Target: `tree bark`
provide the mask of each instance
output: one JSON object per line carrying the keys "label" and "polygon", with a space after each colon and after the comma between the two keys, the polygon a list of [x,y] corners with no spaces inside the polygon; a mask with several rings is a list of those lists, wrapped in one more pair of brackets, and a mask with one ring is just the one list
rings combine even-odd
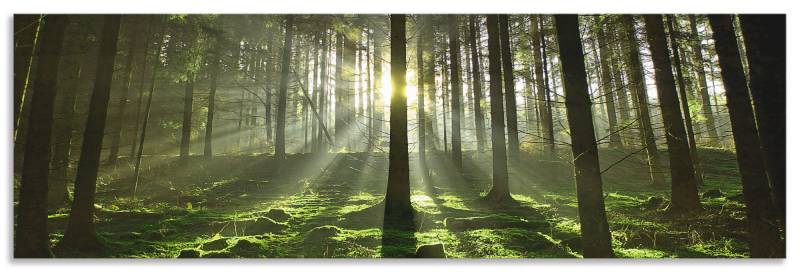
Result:
{"label": "tree bark", "polygon": [[486,142],[485,127],[483,115],[483,111],[481,105],[483,99],[482,82],[483,76],[480,69],[477,44],[479,37],[476,22],[476,15],[469,15],[469,31],[470,33],[469,42],[471,54],[473,100],[473,105],[478,152],[482,152],[485,150]]}
{"label": "tree bark", "polygon": [[611,55],[611,40],[606,35],[606,22],[597,15],[594,17],[595,25],[595,32],[599,44],[601,73],[601,81],[599,85],[603,92],[603,96],[605,100],[606,111],[609,124],[609,148],[622,148],[622,143],[618,127],[616,116],[616,109],[614,93],[614,87],[612,84],[612,72],[610,63]]}
{"label": "tree bark", "polygon": [[409,164],[408,160],[407,109],[406,86],[406,20],[405,15],[392,15],[391,19],[391,61],[392,92],[390,116],[390,139],[388,184],[385,200],[385,217],[397,218],[403,221],[410,221],[413,210],[410,199]]}
{"label": "tree bark", "polygon": [[665,130],[669,156],[671,179],[671,201],[670,210],[674,212],[679,213],[695,210],[700,208],[694,169],[689,149],[686,132],[681,114],[680,105],[671,66],[662,15],[644,15],[647,34],[647,38],[652,58],[661,113]]}
{"label": "tree bark", "polygon": [[487,15],[488,48],[489,54],[490,92],[492,144],[493,169],[492,174],[493,180],[491,189],[487,195],[487,199],[496,203],[500,203],[512,201],[509,188],[506,151],[503,109],[502,75],[501,60],[500,37],[498,28],[499,20],[498,15]]}
{"label": "tree bark", "polygon": [[[424,41],[422,36],[418,36],[416,47],[416,60],[417,65],[416,69],[417,81],[417,106],[418,152],[420,169],[423,177],[427,177],[426,140],[426,125],[427,121],[425,115],[425,105],[424,101],[425,85],[424,60]],[[432,26],[429,21],[424,20],[420,20],[417,22],[421,22],[419,26],[421,32],[428,31],[432,31]],[[427,15],[420,15],[421,17]]]}
{"label": "tree bark", "polygon": [[510,40],[508,19],[508,15],[499,15],[499,23],[500,41],[504,87],[505,91],[504,95],[505,101],[506,119],[508,139],[508,156],[512,161],[516,161],[519,156],[519,143],[518,130],[516,96],[512,55]]}
{"label": "tree bark", "polygon": [[276,120],[275,157],[279,159],[284,159],[286,155],[285,140],[286,113],[287,109],[287,93],[289,72],[291,60],[294,17],[293,15],[286,15],[285,22],[285,28],[286,30],[282,54],[281,73],[280,83],[278,93],[278,104]]}
{"label": "tree bark", "polygon": [[698,86],[697,87],[701,97],[702,108],[702,112],[707,133],[711,143],[717,143],[719,139],[718,138],[716,123],[714,116],[708,91],[708,85],[706,79],[705,68],[705,62],[703,57],[700,37],[698,35],[696,15],[690,14],[689,16],[690,22],[693,57],[693,66],[696,74]]}
{"label": "tree bark", "polygon": [[544,34],[540,28],[541,20],[542,20],[541,15],[531,15],[532,25],[531,34],[533,42],[533,50],[535,77],[537,93],[538,107],[540,114],[539,119],[541,123],[544,139],[549,148],[551,155],[555,150],[554,134],[553,125],[553,118],[547,95],[549,91],[546,86],[547,82],[546,83],[543,61],[544,49]]}
{"label": "tree bark", "polygon": [[749,64],[750,90],[754,103],[758,129],[765,158],[768,175],[770,180],[776,208],[781,217],[785,217],[786,203],[786,19],[785,15],[740,15],[742,30],[747,48],[747,56]]}
{"label": "tree bark", "polygon": [[47,15],[42,21],[42,29],[41,46],[38,53],[35,85],[31,105],[33,110],[30,116],[30,125],[27,132],[27,143],[24,150],[25,153],[20,183],[19,204],[19,212],[15,231],[14,258],[45,258],[50,256],[47,226],[47,217],[48,170],[50,155],[50,148],[54,106],[59,72],[58,68],[62,53],[62,48],[65,28],[67,23],[67,15]]}
{"label": "tree bark", "polygon": [[459,26],[459,17],[455,15],[448,15],[448,26],[450,69],[451,102],[452,152],[452,161],[455,168],[460,172],[462,167],[461,127],[462,89],[460,55],[460,41],[458,28]]}
{"label": "tree bark", "polygon": [[588,258],[609,258],[614,256],[611,246],[611,237],[605,211],[602,181],[592,118],[591,103],[588,91],[587,76],[584,61],[577,15],[555,15],[555,21],[561,62],[563,73],[566,109],[570,132],[574,166],[583,249],[583,257]]}
{"label": "tree bark", "polygon": [[738,164],[745,199],[750,250],[750,258],[781,258],[785,256],[785,243],[781,237],[777,224],[771,220],[769,214],[770,204],[770,190],[767,173],[764,162],[754,115],[743,68],[732,25],[733,20],[730,15],[710,15],[709,19],[713,33],[714,43],[719,60],[723,82],[726,90],[727,105],[731,120]]}
{"label": "tree bark", "polygon": [[40,31],[43,19],[42,15],[15,15],[14,20],[14,102],[14,140],[16,140],[18,126],[20,123],[20,118],[22,114],[22,109],[25,104],[26,96],[32,70],[35,54],[38,49]]}
{"label": "tree bark", "polygon": [[665,183],[661,164],[651,123],[648,98],[643,74],[638,42],[636,38],[634,24],[632,15],[621,15],[623,31],[628,46],[626,54],[626,65],[629,82],[632,91],[635,95],[635,99],[640,128],[641,139],[643,144],[646,148],[646,152],[650,174],[651,182],[656,185],[664,185]]}
{"label": "tree bark", "polygon": [[96,182],[107,114],[114,62],[116,55],[118,34],[120,25],[120,15],[105,15],[97,61],[97,75],[89,106],[89,112],[84,133],[81,153],[76,176],[74,199],[70,213],[66,232],[62,240],[63,244],[69,247],[78,249],[91,248],[98,244],[95,232],[94,218]]}
{"label": "tree bark", "polygon": [[109,153],[107,163],[114,166],[117,162],[122,134],[122,127],[126,119],[125,115],[128,103],[128,99],[133,76],[135,57],[135,52],[141,49],[137,48],[136,42],[140,37],[141,28],[138,24],[142,23],[134,17],[128,17],[129,29],[127,45],[127,53],[122,78],[122,88],[114,117],[116,121],[111,123],[111,144],[109,148]]}

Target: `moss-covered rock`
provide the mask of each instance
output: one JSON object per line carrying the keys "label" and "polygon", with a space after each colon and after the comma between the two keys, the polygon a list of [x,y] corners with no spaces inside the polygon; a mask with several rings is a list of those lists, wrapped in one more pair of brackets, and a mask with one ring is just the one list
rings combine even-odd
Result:
{"label": "moss-covered rock", "polygon": [[282,209],[270,209],[266,214],[266,216],[278,222],[284,222],[288,221],[291,217],[292,216]]}
{"label": "moss-covered rock", "polygon": [[260,244],[254,242],[247,239],[240,239],[235,242],[233,246],[230,247],[229,251],[233,254],[240,257],[245,257],[252,258],[261,256],[263,250]]}
{"label": "moss-covered rock", "polygon": [[703,198],[716,198],[723,197],[724,195],[724,194],[721,190],[717,189],[713,189],[705,192],[702,195]]}
{"label": "moss-covered rock", "polygon": [[335,226],[325,225],[327,226],[323,226],[317,227],[311,230],[306,234],[305,241],[308,242],[313,242],[325,240],[336,236],[341,233],[341,229]]}
{"label": "moss-covered rock", "polygon": [[202,244],[200,247],[203,250],[210,251],[221,250],[227,248],[229,245],[226,239],[222,238],[214,240]]}
{"label": "moss-covered rock", "polygon": [[193,248],[189,249],[185,249],[181,250],[177,257],[178,258],[199,258],[201,255],[201,251],[200,251],[196,249]]}
{"label": "moss-covered rock", "polygon": [[417,248],[415,255],[415,257],[420,258],[447,258],[444,248],[443,244],[430,244],[428,245],[423,245]]}

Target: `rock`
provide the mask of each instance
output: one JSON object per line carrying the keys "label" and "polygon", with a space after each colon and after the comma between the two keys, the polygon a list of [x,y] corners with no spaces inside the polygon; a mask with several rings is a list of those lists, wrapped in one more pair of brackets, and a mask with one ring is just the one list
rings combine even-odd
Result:
{"label": "rock", "polygon": [[239,239],[230,249],[230,251],[238,256],[245,257],[257,257],[261,254],[262,249],[260,245],[256,243],[246,239]]}
{"label": "rock", "polygon": [[489,216],[461,218],[446,218],[444,221],[444,225],[449,229],[455,231],[465,231],[477,229],[501,229],[506,228],[535,229],[549,227],[549,223],[542,221],[530,221],[524,218],[514,216],[502,215],[491,215]]}
{"label": "rock", "polygon": [[244,230],[244,234],[249,235],[254,235],[268,233],[277,233],[281,232],[289,226],[284,223],[280,223],[270,218],[266,217],[261,217],[254,220],[250,220],[238,221],[236,223],[239,230]]}
{"label": "rock", "polygon": [[659,196],[650,196],[646,201],[646,205],[649,206],[653,207],[655,206],[659,206],[664,203],[664,198]]}
{"label": "rock", "polygon": [[712,189],[702,194],[702,197],[705,198],[716,198],[723,197],[724,195],[724,194],[721,190],[717,189]]}
{"label": "rock", "polygon": [[285,222],[291,218],[291,216],[282,209],[270,209],[266,214],[266,216],[276,221],[281,222]]}
{"label": "rock", "polygon": [[198,258],[201,256],[201,252],[199,250],[195,249],[182,249],[177,257],[178,258]]}
{"label": "rock", "polygon": [[222,238],[218,239],[202,244],[200,248],[203,250],[209,251],[220,250],[227,248],[229,245],[226,239]]}
{"label": "rock", "polygon": [[200,256],[203,258],[231,258],[235,257],[234,255],[227,251],[215,251],[213,252],[209,252]]}
{"label": "rock", "polygon": [[744,201],[744,197],[743,194],[736,194],[738,195],[734,195],[726,197],[727,200],[735,201],[739,201],[740,202]]}
{"label": "rock", "polygon": [[418,258],[446,258],[446,255],[443,244],[430,244],[428,245],[423,245],[417,248],[416,252],[414,256]]}
{"label": "rock", "polygon": [[323,226],[317,227],[309,231],[306,235],[305,242],[315,242],[320,241],[334,237],[338,235],[342,231],[338,227],[334,226],[327,225]]}

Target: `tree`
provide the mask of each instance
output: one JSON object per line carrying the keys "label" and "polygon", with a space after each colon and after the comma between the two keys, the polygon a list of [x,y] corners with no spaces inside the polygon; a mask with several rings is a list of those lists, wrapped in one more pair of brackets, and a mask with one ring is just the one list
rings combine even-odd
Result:
{"label": "tree", "polygon": [[646,152],[650,173],[651,183],[658,186],[665,184],[661,163],[650,118],[649,105],[640,55],[639,48],[634,25],[633,16],[623,14],[621,18],[624,36],[628,46],[626,54],[626,65],[628,78],[631,89],[635,96],[635,100],[638,116],[641,139],[643,144],[646,148]]}
{"label": "tree", "polygon": [[760,139],[766,161],[767,170],[776,207],[781,216],[785,216],[786,202],[786,33],[786,15],[740,15],[741,27],[746,45],[750,79],[750,90],[753,100]]}
{"label": "tree", "polygon": [[483,99],[482,82],[483,76],[480,69],[479,59],[478,54],[477,41],[479,37],[476,24],[476,15],[469,15],[469,42],[471,57],[473,93],[473,106],[475,121],[475,125],[478,151],[481,152],[485,149],[486,142],[485,137],[485,128],[483,115],[483,111],[481,105]]}
{"label": "tree", "polygon": [[508,15],[499,15],[500,49],[501,49],[502,67],[504,85],[505,91],[504,95],[505,99],[505,106],[507,123],[508,145],[508,156],[512,161],[516,161],[519,156],[519,146],[516,97],[514,78],[513,64],[509,31]]}
{"label": "tree", "polygon": [[[426,85],[424,69],[424,42],[423,37],[419,36],[417,38],[416,50],[417,76],[417,109],[418,131],[418,147],[419,163],[423,178],[428,176],[426,152],[426,123],[424,94]],[[423,20],[421,17],[419,21],[419,27],[421,32],[433,30],[430,21]]]}
{"label": "tree", "polygon": [[385,200],[385,217],[395,217],[405,221],[410,221],[413,210],[410,199],[410,190],[408,152],[406,80],[406,20],[405,15],[394,15],[390,15],[391,23],[391,38],[390,42],[391,52],[391,70],[392,86],[390,112],[390,139],[388,184]]}
{"label": "tree", "polygon": [[125,64],[122,76],[122,87],[118,103],[114,117],[117,121],[111,123],[111,143],[108,158],[108,164],[113,165],[117,162],[122,134],[122,127],[124,122],[132,81],[135,63],[136,52],[140,50],[136,43],[140,37],[141,28],[139,20],[132,16],[128,16],[128,29],[127,53],[125,59]]}
{"label": "tree", "polygon": [[622,148],[622,142],[620,134],[617,130],[616,108],[614,93],[614,87],[612,84],[611,56],[612,44],[606,35],[606,22],[597,14],[594,18],[596,36],[599,44],[601,73],[600,78],[601,78],[600,87],[603,91],[603,97],[605,101],[606,108],[609,125],[609,148]]}
{"label": "tree", "polygon": [[66,15],[47,15],[42,21],[41,46],[38,53],[35,85],[31,105],[33,110],[30,116],[30,125],[27,129],[27,141],[21,175],[19,199],[19,215],[16,228],[14,248],[14,256],[18,258],[44,258],[49,256],[49,241],[47,229],[47,217],[48,170],[50,155],[51,132],[53,121],[54,104],[58,85],[59,63],[62,57],[62,48],[67,20]]}
{"label": "tree", "polygon": [[285,21],[285,29],[286,29],[282,54],[281,73],[280,83],[278,93],[278,107],[276,127],[275,148],[275,154],[276,158],[282,159],[286,157],[285,142],[285,129],[287,105],[287,94],[289,71],[289,67],[291,60],[294,15],[287,15]]}
{"label": "tree", "polygon": [[708,91],[708,84],[706,79],[705,66],[705,62],[702,51],[701,40],[698,33],[696,15],[692,14],[689,15],[691,34],[692,62],[697,80],[697,92],[701,95],[702,113],[706,130],[712,143],[718,142],[717,127],[712,108]]}
{"label": "tree", "polygon": [[14,140],[16,141],[17,131],[23,106],[25,105],[26,95],[29,83],[34,60],[34,56],[38,48],[40,31],[43,19],[42,15],[30,15],[18,14],[14,16],[14,114]]}
{"label": "tree", "polygon": [[736,150],[737,161],[745,198],[750,256],[754,258],[781,258],[785,256],[785,245],[777,225],[769,216],[770,202],[770,189],[758,132],[739,51],[736,44],[736,39],[731,15],[710,15],[709,19],[713,33],[714,44],[718,57],[722,78],[726,91],[727,105],[730,116]]}
{"label": "tree", "polygon": [[684,212],[698,209],[700,206],[694,169],[688,145],[686,132],[681,114],[680,105],[671,66],[662,16],[658,15],[644,15],[647,34],[647,39],[651,52],[655,75],[657,90],[663,123],[665,127],[669,156],[671,179],[671,201],[670,210],[677,212]]}
{"label": "tree", "polygon": [[583,256],[587,258],[606,258],[613,257],[611,246],[611,237],[605,211],[601,175],[591,109],[591,103],[588,90],[587,78],[580,35],[577,15],[555,15],[555,20],[561,64],[562,65],[565,94],[565,101],[570,132],[574,166],[583,249]]}
{"label": "tree", "polygon": [[460,173],[462,166],[461,129],[461,108],[462,84],[461,80],[460,47],[459,33],[458,29],[459,25],[459,18],[455,15],[448,15],[448,32],[450,55],[450,71],[451,95],[451,110],[452,116],[451,120],[452,132],[452,161],[455,167]]}
{"label": "tree", "polygon": [[683,114],[683,118],[685,129],[687,136],[689,152],[692,164],[694,170],[695,184],[703,184],[703,172],[698,157],[692,118],[687,95],[685,79],[683,73],[683,59],[682,59],[677,40],[677,32],[675,29],[674,15],[667,15],[667,25],[669,32],[671,51],[672,49],[672,58],[675,68],[675,77],[677,80],[680,97],[680,104]]}
{"label": "tree", "polygon": [[215,43],[214,48],[208,52],[210,56],[209,62],[210,68],[210,77],[208,101],[208,108],[206,122],[204,142],[204,157],[208,159],[212,158],[213,154],[212,142],[213,138],[213,133],[214,117],[216,109],[216,97],[218,80],[220,72],[220,68],[222,60],[222,46],[224,41],[222,36],[223,22],[221,16],[218,20],[217,25],[219,28],[215,34],[214,32]]}
{"label": "tree", "polygon": [[69,247],[81,249],[91,248],[98,245],[94,223],[95,195],[99,161],[106,122],[110,90],[113,72],[113,66],[116,55],[118,34],[120,25],[120,15],[104,15],[103,27],[97,61],[97,75],[89,106],[89,112],[86,123],[76,177],[74,195],[74,199],[70,213],[66,232],[62,240],[62,244]]}
{"label": "tree", "polygon": [[511,197],[508,181],[508,176],[506,150],[503,108],[502,76],[499,27],[499,20],[498,15],[487,15],[488,48],[489,52],[490,94],[491,118],[492,154],[492,187],[487,195],[487,200],[497,203],[503,203],[513,201]]}
{"label": "tree", "polygon": [[539,118],[546,143],[549,147],[551,154],[555,152],[555,144],[552,113],[548,97],[549,89],[546,85],[548,84],[546,78],[544,68],[544,54],[545,50],[544,41],[544,34],[540,26],[542,20],[541,15],[531,15],[531,34],[533,42],[534,69],[537,93],[538,107],[540,114]]}

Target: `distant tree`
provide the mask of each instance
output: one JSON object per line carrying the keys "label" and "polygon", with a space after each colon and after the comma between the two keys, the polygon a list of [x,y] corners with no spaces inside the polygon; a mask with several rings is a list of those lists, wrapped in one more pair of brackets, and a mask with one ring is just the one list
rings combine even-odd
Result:
{"label": "distant tree", "polygon": [[450,55],[450,68],[451,102],[451,110],[452,116],[451,120],[452,132],[452,161],[454,166],[460,173],[462,166],[461,127],[462,89],[460,55],[459,21],[459,17],[455,15],[448,15],[448,32]]}
{"label": "distant tree", "polygon": [[690,27],[691,31],[692,65],[696,74],[697,82],[697,92],[700,94],[702,106],[702,115],[704,119],[705,128],[712,143],[717,143],[718,141],[717,127],[711,104],[705,70],[705,62],[702,51],[701,40],[698,33],[697,20],[697,16],[693,14],[689,14]]}
{"label": "distant tree", "polygon": [[594,30],[599,44],[600,58],[600,86],[605,103],[607,114],[607,119],[609,123],[609,148],[622,148],[621,133],[617,132],[618,128],[616,113],[616,109],[614,93],[614,87],[612,83],[612,72],[610,63],[611,61],[612,40],[606,36],[606,27],[608,18],[602,19],[600,15],[594,15]]}
{"label": "distant tree", "polygon": [[628,79],[631,90],[635,95],[635,101],[639,123],[640,137],[646,150],[651,182],[656,185],[665,185],[664,177],[651,122],[650,112],[646,86],[644,80],[644,74],[640,57],[639,44],[637,40],[634,24],[634,19],[632,15],[621,15],[623,31],[627,45],[627,49],[625,63],[627,70]]}
{"label": "distant tree", "polygon": [[555,149],[553,121],[553,117],[548,97],[549,89],[546,85],[548,84],[546,79],[544,67],[545,50],[544,43],[544,34],[541,28],[542,20],[541,15],[531,15],[531,35],[533,43],[534,72],[536,84],[539,115],[539,119],[541,123],[544,139],[552,154]]}
{"label": "distant tree", "polygon": [[483,113],[481,105],[483,98],[482,84],[483,76],[480,69],[477,44],[479,37],[478,32],[478,28],[476,25],[476,15],[469,15],[469,43],[471,56],[470,57],[471,60],[473,93],[473,106],[475,122],[477,146],[478,151],[481,152],[485,149],[486,143],[485,129]]}
{"label": "distant tree", "polygon": [[222,36],[223,22],[223,17],[217,18],[216,27],[218,27],[213,34],[215,46],[208,52],[210,69],[209,73],[210,79],[209,85],[208,106],[206,121],[204,143],[204,156],[207,160],[213,157],[213,145],[212,147],[213,135],[214,117],[216,110],[216,98],[217,88],[222,62],[223,47],[224,41]]}
{"label": "distant tree", "polygon": [[776,207],[781,216],[785,216],[786,202],[786,70],[786,15],[739,15],[742,31],[746,45],[750,80],[750,91],[753,99],[759,134],[766,161],[766,167],[770,181]]}
{"label": "distant tree", "polygon": [[[428,169],[427,169],[426,146],[427,137],[426,132],[426,124],[427,122],[425,114],[425,84],[424,61],[424,55],[425,41],[421,35],[416,38],[416,59],[417,67],[416,71],[417,79],[417,109],[418,131],[418,148],[419,164],[423,174],[423,177],[427,177]],[[424,19],[425,15],[420,15],[418,19],[418,25],[419,31],[423,32],[432,30],[431,22]]]}
{"label": "distant tree", "polygon": [[94,218],[96,183],[98,174],[99,161],[106,122],[111,84],[114,69],[113,68],[116,55],[118,35],[120,24],[120,15],[104,15],[102,34],[100,38],[100,47],[97,59],[96,78],[89,106],[89,112],[86,123],[76,177],[73,203],[70,211],[67,229],[62,240],[62,244],[70,248],[84,249],[96,247],[99,242],[96,236]]}
{"label": "distant tree", "polygon": [[285,134],[287,103],[287,93],[289,72],[291,60],[294,17],[293,15],[286,15],[285,24],[285,33],[282,56],[280,85],[278,91],[278,101],[275,146],[275,154],[276,158],[282,159],[286,157],[285,138]]}
{"label": "distant tree", "polygon": [[390,139],[388,183],[385,201],[385,217],[395,217],[405,221],[410,221],[413,210],[410,199],[410,190],[408,153],[406,79],[406,20],[405,15],[393,15],[391,17],[391,38],[390,43],[391,53],[390,64],[391,62],[392,93],[390,109]]}
{"label": "distant tree", "polygon": [[40,29],[41,29],[43,16],[39,15],[23,14],[16,14],[13,19],[14,29],[14,117],[14,138],[15,142],[22,109],[25,102],[35,55],[39,42]]}
{"label": "distant tree", "polygon": [[492,150],[492,187],[487,196],[487,200],[497,203],[502,203],[512,201],[509,188],[505,138],[503,102],[502,81],[501,55],[499,28],[499,20],[498,15],[487,15],[488,48],[489,52],[490,96],[491,114]]}
{"label": "distant tree", "polygon": [[601,174],[591,109],[591,103],[588,90],[587,78],[580,35],[577,15],[554,15],[558,41],[559,52],[563,73],[566,107],[570,133],[573,157],[583,249],[583,257],[588,258],[609,258],[614,256],[611,247],[611,237],[605,211]]}
{"label": "distant tree", "polygon": [[142,50],[137,44],[137,40],[141,39],[142,23],[136,16],[124,16],[128,19],[126,27],[127,31],[125,37],[127,38],[126,47],[125,64],[122,73],[122,79],[119,100],[113,117],[116,121],[111,123],[111,144],[109,148],[109,153],[107,162],[110,166],[116,164],[118,158],[122,135],[122,127],[125,122],[130,90],[132,85],[136,58],[138,51]]}
{"label": "distant tree", "polygon": [[19,210],[15,234],[14,251],[14,258],[45,258],[50,256],[47,226],[47,198],[51,135],[55,98],[58,87],[59,63],[62,57],[64,34],[68,18],[64,15],[48,15],[41,20],[42,25],[40,46],[38,51],[37,66],[31,105],[30,125],[27,129],[27,141],[21,175],[19,198]]}
{"label": "distant tree", "polygon": [[506,119],[508,139],[508,156],[512,161],[516,161],[519,156],[519,143],[518,130],[516,93],[515,88],[513,62],[511,48],[511,41],[509,31],[508,15],[499,15],[500,48],[501,52],[504,89]]}
{"label": "distant tree", "polygon": [[739,51],[738,49],[731,15],[710,15],[709,19],[713,33],[714,44],[719,60],[722,78],[726,91],[727,105],[730,116],[738,163],[746,206],[748,237],[750,249],[750,256],[754,258],[781,258],[785,256],[785,243],[782,238],[777,224],[770,218],[769,211],[771,207],[770,198],[771,192],[758,132]]}

